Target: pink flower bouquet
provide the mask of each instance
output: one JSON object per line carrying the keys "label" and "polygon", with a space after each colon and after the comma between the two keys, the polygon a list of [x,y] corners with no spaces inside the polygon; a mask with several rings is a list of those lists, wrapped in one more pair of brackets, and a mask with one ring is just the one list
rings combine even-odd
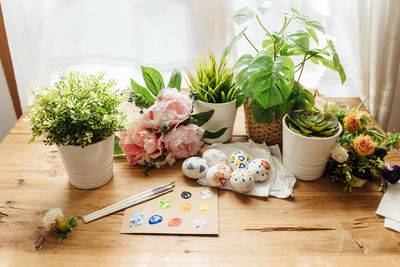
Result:
{"label": "pink flower bouquet", "polygon": [[214,110],[197,114],[191,114],[192,110],[192,103],[189,97],[179,91],[181,80],[180,72],[175,70],[172,75],[168,86],[173,88],[165,88],[161,75],[155,69],[142,67],[143,77],[148,88],[143,87],[131,80],[132,88],[130,95],[130,102],[141,108],[141,115],[136,124],[132,124],[127,131],[121,134],[118,144],[125,155],[130,165],[141,165],[146,166],[145,173],[152,168],[159,168],[165,166],[171,166],[178,159],[186,158],[196,154],[203,144],[202,138],[216,138],[224,134],[226,128],[220,130],[214,133],[205,131],[199,127],[210,119],[214,112]]}

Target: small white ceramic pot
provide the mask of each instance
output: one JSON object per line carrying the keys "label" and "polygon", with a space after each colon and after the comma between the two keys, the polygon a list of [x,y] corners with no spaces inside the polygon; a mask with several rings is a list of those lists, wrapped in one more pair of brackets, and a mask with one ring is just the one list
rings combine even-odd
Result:
{"label": "small white ceramic pot", "polygon": [[334,145],[337,141],[342,130],[340,123],[339,126],[339,130],[337,134],[333,136],[324,138],[313,138],[300,135],[289,129],[285,122],[287,115],[285,115],[282,122],[283,126],[283,164],[297,179],[305,181],[314,181],[321,177],[323,174],[329,159],[331,150]]}
{"label": "small white ceramic pot", "polygon": [[100,142],[86,146],[85,148],[78,146],[66,145],[68,146],[58,146],[59,151],[66,171],[72,185],[80,189],[93,189],[104,185],[113,177],[113,161],[114,139],[114,134],[106,139]]}
{"label": "small white ceramic pot", "polygon": [[228,142],[232,137],[233,128],[236,115],[236,99],[232,101],[225,103],[209,103],[198,100],[194,101],[194,113],[199,113],[214,110],[214,113],[210,120],[201,127],[204,129],[213,132],[217,131],[223,128],[227,127],[226,131],[223,135],[218,138],[214,139],[204,139],[205,142],[210,144],[213,143],[221,143]]}

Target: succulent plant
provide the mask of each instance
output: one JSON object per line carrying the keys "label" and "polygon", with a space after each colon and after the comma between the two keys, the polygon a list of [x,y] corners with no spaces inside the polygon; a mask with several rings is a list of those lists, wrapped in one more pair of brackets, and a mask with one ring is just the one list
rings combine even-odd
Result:
{"label": "succulent plant", "polygon": [[330,113],[323,113],[310,110],[293,110],[288,112],[288,115],[286,119],[286,125],[294,132],[304,136],[311,137],[327,137],[335,135],[339,130],[339,123],[337,117]]}

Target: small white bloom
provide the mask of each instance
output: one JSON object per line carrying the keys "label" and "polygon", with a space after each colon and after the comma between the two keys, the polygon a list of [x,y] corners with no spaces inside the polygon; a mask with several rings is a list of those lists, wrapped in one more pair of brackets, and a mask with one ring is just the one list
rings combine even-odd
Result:
{"label": "small white bloom", "polygon": [[347,150],[342,147],[339,143],[336,143],[333,147],[331,151],[331,157],[336,161],[339,163],[342,163],[348,160],[349,156]]}
{"label": "small white bloom", "polygon": [[351,186],[356,188],[360,188],[366,184],[367,182],[367,180],[361,179],[353,175],[351,175],[352,179],[351,180]]}
{"label": "small white bloom", "polygon": [[61,208],[54,208],[47,211],[47,212],[43,218],[42,221],[46,230],[49,231],[56,222],[56,219],[62,219],[64,216],[63,212]]}

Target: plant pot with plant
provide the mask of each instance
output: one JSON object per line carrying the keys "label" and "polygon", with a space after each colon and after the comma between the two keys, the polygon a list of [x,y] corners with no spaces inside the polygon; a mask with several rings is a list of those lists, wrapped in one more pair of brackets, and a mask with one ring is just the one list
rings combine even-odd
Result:
{"label": "plant pot with plant", "polygon": [[324,172],[328,162],[332,148],[337,141],[342,130],[341,125],[338,121],[337,117],[330,113],[317,112],[310,110],[301,110],[293,111],[288,112],[283,118],[283,165],[298,179],[306,181],[311,181],[320,178]]}
{"label": "plant pot with plant", "polygon": [[29,110],[30,115],[28,119],[31,125],[32,136],[27,141],[32,142],[39,136],[44,137],[44,143],[48,145],[57,145],[68,176],[72,185],[81,189],[91,189],[99,187],[105,184],[112,178],[113,170],[114,132],[124,130],[125,115],[118,108],[123,101],[123,97],[113,88],[116,84],[114,80],[105,80],[103,73],[96,75],[75,72],[71,72],[67,75],[62,77],[52,87],[33,91],[33,103]]}
{"label": "plant pot with plant", "polygon": [[[237,11],[234,16],[235,22],[239,25],[251,18],[255,17],[266,37],[260,50],[253,44],[245,32],[247,28],[243,29],[233,40],[231,45],[244,36],[256,52],[256,55],[245,54],[238,59],[235,67],[238,71],[237,79],[238,87],[246,97],[245,110],[246,130],[249,137],[258,142],[265,142],[269,144],[282,144],[282,118],[289,110],[306,109],[316,109],[313,94],[299,84],[306,62],[310,61],[315,64],[321,64],[339,73],[342,83],[344,83],[346,76],[332,41],[326,38],[324,29],[319,22],[315,21],[293,9],[289,12],[284,12],[284,22],[279,32],[272,32],[265,27],[261,21],[260,16],[267,8],[260,7],[253,9],[246,7]],[[293,20],[305,28],[293,33],[287,32],[287,28]],[[324,37],[325,45],[320,42],[321,37]]]}
{"label": "plant pot with plant", "polygon": [[194,112],[199,113],[214,110],[214,113],[210,120],[201,127],[209,131],[216,131],[222,127],[227,129],[223,135],[218,138],[212,139],[203,139],[208,143],[224,143],[231,139],[237,108],[243,103],[244,97],[238,91],[233,68],[229,68],[225,52],[219,61],[218,61],[210,50],[208,62],[205,58],[198,60],[194,67],[193,73],[188,68],[186,71],[188,78],[188,82],[190,89],[190,95],[194,102]]}

